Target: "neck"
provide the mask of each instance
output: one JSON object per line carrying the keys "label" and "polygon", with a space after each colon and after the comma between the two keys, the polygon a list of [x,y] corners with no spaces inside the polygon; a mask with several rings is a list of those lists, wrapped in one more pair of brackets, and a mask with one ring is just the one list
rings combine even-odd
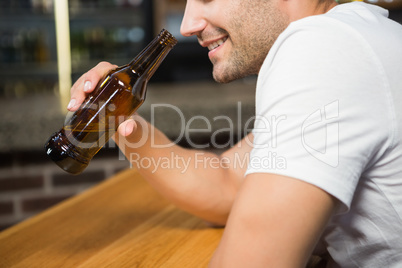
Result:
{"label": "neck", "polygon": [[338,4],[334,1],[328,0],[317,0],[313,1],[309,0],[280,0],[280,7],[283,12],[288,15],[290,22],[298,20],[309,16],[318,15],[326,13]]}

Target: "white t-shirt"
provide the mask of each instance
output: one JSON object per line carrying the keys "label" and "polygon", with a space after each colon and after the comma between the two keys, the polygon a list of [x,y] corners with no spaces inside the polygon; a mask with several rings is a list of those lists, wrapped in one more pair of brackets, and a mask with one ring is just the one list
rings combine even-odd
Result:
{"label": "white t-shirt", "polygon": [[275,173],[305,181],[319,187],[338,199],[341,205],[328,226],[317,249],[324,248],[332,257],[330,267],[402,267],[402,26],[387,18],[389,12],[379,7],[359,2],[337,5],[326,14],[304,18],[292,23],[279,37],[270,51],[262,67],[258,78],[256,97],[256,118],[254,130],[254,144],[247,173]]}

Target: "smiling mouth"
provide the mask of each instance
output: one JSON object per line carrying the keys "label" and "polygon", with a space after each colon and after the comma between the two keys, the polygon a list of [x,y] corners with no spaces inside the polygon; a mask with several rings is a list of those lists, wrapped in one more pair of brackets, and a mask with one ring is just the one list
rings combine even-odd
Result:
{"label": "smiling mouth", "polygon": [[209,51],[213,50],[222,45],[227,39],[227,37],[225,37],[217,41],[212,43],[209,45],[208,46]]}

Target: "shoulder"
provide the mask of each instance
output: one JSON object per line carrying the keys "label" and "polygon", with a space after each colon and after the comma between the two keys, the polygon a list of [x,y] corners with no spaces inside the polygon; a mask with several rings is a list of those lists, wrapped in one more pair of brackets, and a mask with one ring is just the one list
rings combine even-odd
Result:
{"label": "shoulder", "polygon": [[[307,51],[310,47],[312,52],[316,51],[317,52],[324,49],[330,54],[340,49],[345,48],[355,42],[358,34],[353,28],[343,22],[326,15],[319,15],[305,18],[291,23],[277,39],[268,56],[273,56],[280,51],[286,49],[291,50],[296,52],[302,50]],[[315,48],[321,48],[317,51]]]}
{"label": "shoulder", "polygon": [[395,39],[395,35],[402,35],[402,27],[398,24],[388,18],[388,11],[380,7],[364,3],[350,3],[337,6],[325,14],[311,16],[292,22],[278,38],[274,45],[269,53],[267,58],[276,56],[276,53],[287,48],[293,51],[294,49],[301,48],[305,51],[309,48],[311,48],[310,52],[315,52],[317,48],[326,48],[329,54],[342,50],[344,54],[356,53],[356,50],[364,52],[372,48],[376,49],[378,47],[384,48],[385,40]]}
{"label": "shoulder", "polygon": [[[343,20],[337,16],[324,14],[320,15],[307,17],[291,23],[278,38],[269,52],[262,66],[260,74],[262,79],[269,72],[273,70],[288,70],[288,68],[306,73],[311,73],[311,71],[320,71],[319,68],[324,68],[330,73],[335,69],[341,69],[344,67],[347,69],[357,70],[364,69],[373,59],[371,46],[369,42],[360,32],[352,23],[348,23],[347,19]],[[355,15],[349,15],[353,18]]]}

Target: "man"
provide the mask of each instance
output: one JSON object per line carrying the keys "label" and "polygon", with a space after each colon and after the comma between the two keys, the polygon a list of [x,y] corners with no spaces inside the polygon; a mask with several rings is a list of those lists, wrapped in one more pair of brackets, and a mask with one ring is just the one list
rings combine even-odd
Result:
{"label": "man", "polygon": [[[209,57],[213,65],[213,78],[219,82],[227,82],[253,74],[258,74],[256,101],[256,119],[254,131],[237,144],[220,156],[205,152],[203,161],[220,161],[220,169],[207,164],[201,166],[195,164],[196,152],[176,146],[165,148],[152,148],[150,139],[141,147],[133,148],[124,144],[133,144],[155,132],[154,141],[161,145],[171,143],[164,135],[138,116],[122,124],[115,139],[129,160],[131,152],[146,158],[169,157],[171,152],[192,164],[184,174],[180,169],[139,169],[149,183],[179,207],[212,223],[226,226],[222,240],[211,261],[211,267],[304,267],[312,253],[328,253],[330,267],[402,267],[402,106],[402,82],[399,77],[402,72],[402,26],[385,18],[387,13],[384,9],[363,3],[337,4],[331,0],[188,0],[180,32],[185,36],[196,35],[201,46],[209,48]],[[68,110],[76,110],[87,92],[91,92],[101,76],[114,66],[108,63],[101,63],[78,80],[72,88],[72,99]],[[286,166],[281,168],[268,167],[263,163],[270,153],[286,159]],[[247,157],[251,158],[248,167],[234,166],[234,159]],[[275,133],[267,130],[274,119],[282,117]]]}

